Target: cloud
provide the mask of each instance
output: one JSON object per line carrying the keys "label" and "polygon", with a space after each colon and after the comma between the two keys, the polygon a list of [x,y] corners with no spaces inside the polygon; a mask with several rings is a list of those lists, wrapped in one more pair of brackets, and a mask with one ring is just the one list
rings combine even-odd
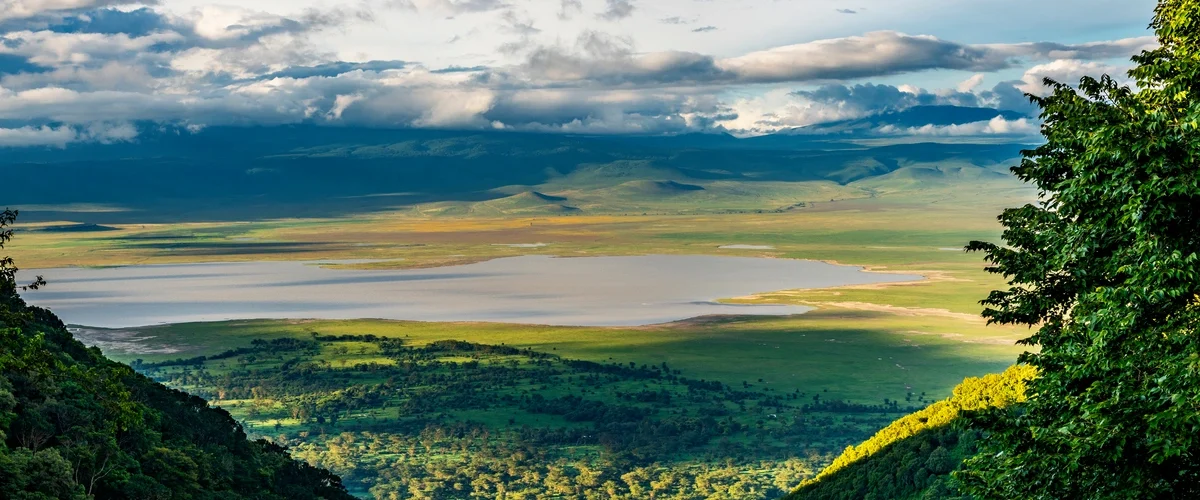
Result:
{"label": "cloud", "polygon": [[455,14],[485,12],[509,8],[509,4],[501,0],[390,0],[384,3],[385,7],[406,9],[420,11],[443,11]]}
{"label": "cloud", "polygon": [[58,33],[50,31],[22,31],[0,34],[0,54],[24,57],[28,62],[42,66],[51,67],[66,64],[85,64],[95,61],[103,61],[117,59],[136,59],[150,53],[156,46],[182,41],[183,37],[177,33],[169,32],[158,32],[136,38],[123,33],[117,34],[82,33]]}
{"label": "cloud", "polygon": [[[134,140],[137,131],[119,124],[147,122],[194,128],[209,125],[341,124],[387,127],[484,128],[539,131],[655,134],[721,130],[752,134],[924,105],[1008,106],[1045,76],[1067,76],[1107,69],[1094,60],[1125,55],[1147,46],[1146,38],[1082,44],[963,44],[934,37],[885,32],[799,43],[725,58],[689,51],[641,52],[631,38],[586,29],[572,39],[560,34],[553,20],[583,14],[582,0],[563,0],[543,10],[498,0],[410,0],[345,6],[283,15],[239,7],[207,6],[181,12],[158,8],[108,8],[106,2],[92,2],[87,10],[40,10],[30,17],[0,22],[0,126],[7,127],[0,145],[21,143],[59,146],[76,142]],[[463,14],[488,11],[477,34],[506,36],[509,61],[480,58],[456,67],[439,58],[432,67],[413,60],[354,61],[329,51],[318,34],[374,19],[370,5]],[[939,69],[963,70],[978,73],[954,88],[931,90],[902,86],[834,83]],[[606,20],[626,19],[635,12],[632,0],[592,0]],[[892,131],[915,134],[1004,134],[1020,125],[998,123],[971,129]],[[1015,67],[1031,67],[1021,79],[982,89],[985,74]],[[676,16],[659,19],[662,24],[687,25],[695,21]],[[702,34],[717,28],[697,24],[685,28]]]}
{"label": "cloud", "polygon": [[716,67],[712,57],[688,52],[662,52],[634,58],[628,55],[605,58],[589,58],[555,48],[542,48],[532,52],[524,66],[527,74],[536,78],[559,81],[588,81],[610,86],[702,83],[726,79]]}
{"label": "cloud", "polygon": [[1045,96],[1050,93],[1050,88],[1045,86],[1043,82],[1047,78],[1069,85],[1076,85],[1083,76],[1097,77],[1104,75],[1109,75],[1120,84],[1131,85],[1135,83],[1127,74],[1131,65],[1114,65],[1101,62],[1073,60],[1067,59],[1036,65],[1026,70],[1019,80],[1000,82],[987,94],[997,107],[1031,113],[1035,112],[1036,108],[1029,100],[1026,94]]}
{"label": "cloud", "polygon": [[469,67],[455,66],[450,66],[448,67],[432,70],[429,72],[436,74],[455,73],[478,72],[482,72],[488,70],[488,67],[484,66],[473,66]]}
{"label": "cloud", "polygon": [[987,48],[960,44],[930,36],[915,36],[889,31],[879,31],[860,36],[832,39],[780,47],[723,60],[719,65],[742,81],[766,83],[771,82],[804,81],[835,79],[839,80],[883,76],[934,69],[945,69],[979,71],[994,71],[1010,67],[1012,55]]}
{"label": "cloud", "polygon": [[576,15],[581,14],[583,10],[582,0],[560,0],[560,9],[557,17],[562,20],[567,20],[572,18]]}
{"label": "cloud", "polygon": [[762,95],[737,99],[729,106],[736,116],[721,125],[740,134],[760,134],[821,123],[854,119],[904,110],[918,106],[994,107],[996,100],[989,92],[961,92],[956,89],[941,89],[929,90],[912,86],[881,85],[868,83],[853,85],[827,84],[812,90],[787,91],[783,89],[772,90]]}
{"label": "cloud", "polygon": [[284,16],[238,7],[222,5],[205,5],[180,16],[168,17],[172,29],[188,36],[191,45],[212,48],[239,46],[254,42],[278,34],[303,34],[341,26],[352,21],[370,21],[374,18],[368,9],[339,7],[331,10],[308,9],[294,16]]}
{"label": "cloud", "polygon": [[0,20],[32,18],[41,15],[72,12],[88,10],[102,7],[138,3],[146,5],[152,5],[158,2],[154,0],[132,2],[128,0],[6,0],[0,3]]}
{"label": "cloud", "polygon": [[135,127],[127,123],[97,123],[84,127],[66,125],[54,126],[28,126],[17,128],[0,128],[0,147],[17,147],[46,146],[64,148],[69,144],[81,142],[96,142],[103,143],[126,142],[134,139],[138,133]]}
{"label": "cloud", "polygon": [[959,83],[956,89],[960,92],[969,92],[981,85],[985,77],[985,74],[976,74],[971,77]]}
{"label": "cloud", "polygon": [[1024,118],[1010,120],[998,116],[990,120],[963,124],[941,126],[927,125],[919,127],[898,127],[891,125],[887,125],[877,128],[876,132],[884,135],[903,136],[955,137],[970,136],[1007,136],[1024,137],[1035,136],[1040,133],[1040,125],[1036,120]]}
{"label": "cloud", "polygon": [[1025,93],[1046,96],[1051,90],[1042,83],[1047,78],[1070,85],[1078,84],[1081,78],[1085,76],[1098,77],[1102,75],[1109,75],[1120,83],[1127,84],[1134,83],[1126,76],[1130,66],[1119,66],[1098,62],[1067,59],[1034,66],[1024,73],[1019,83],[1015,83],[1016,88]]}
{"label": "cloud", "polygon": [[573,54],[559,47],[542,47],[532,51],[525,66],[532,76],[560,81],[593,81],[611,85],[624,83],[639,85],[650,83],[669,84],[748,84],[850,80],[943,69],[982,72],[991,72],[1008,69],[1024,61],[1064,54],[1089,54],[1103,59],[1117,54],[1131,55],[1135,50],[1148,46],[1146,40],[1134,39],[1073,45],[1054,44],[972,45],[962,44],[925,35],[909,35],[888,30],[851,37],[829,39],[779,47],[724,59],[696,53],[675,51],[635,54],[631,49],[603,57],[589,57]]}
{"label": "cloud", "polygon": [[399,69],[403,68],[409,64],[404,61],[371,61],[359,63],[353,63],[338,61],[337,62],[325,63],[313,66],[302,66],[290,67],[282,70],[257,77],[258,79],[287,78],[301,79],[313,77],[330,77],[356,71],[371,71],[376,72]]}
{"label": "cloud", "polygon": [[1137,54],[1145,50],[1150,50],[1158,46],[1158,41],[1153,35],[1109,41],[1092,42],[1074,45],[1049,42],[1039,42],[1008,44],[988,44],[975,46],[1010,57],[1024,57],[1047,60],[1070,59],[1089,59],[1094,60],[1101,59],[1124,58]]}
{"label": "cloud", "polygon": [[44,22],[45,29],[61,33],[88,33],[117,34],[122,33],[132,36],[145,36],[158,31],[168,31],[176,29],[165,16],[149,8],[145,7],[129,11],[106,8],[87,11],[85,15],[61,16]]}
{"label": "cloud", "polygon": [[916,106],[945,105],[975,107],[980,105],[980,97],[972,93],[946,89],[934,91],[908,86],[877,85],[868,83],[850,86],[842,85],[826,85],[811,91],[796,91],[791,94],[817,104],[836,107],[857,117],[873,113],[881,113],[901,110]]}
{"label": "cloud", "polygon": [[601,19],[609,21],[614,21],[624,19],[630,17],[635,9],[633,0],[606,0],[606,7],[604,11],[597,16]]}
{"label": "cloud", "polygon": [[504,24],[503,29],[511,33],[523,36],[529,36],[541,32],[541,30],[533,26],[533,21],[527,17],[523,18],[518,16],[511,8],[503,12],[501,19]]}
{"label": "cloud", "polygon": [[730,110],[712,97],[668,91],[643,92],[594,89],[530,89],[499,94],[494,106],[482,116],[494,123],[501,123],[507,129],[531,131],[612,134],[618,133],[663,134],[713,130],[721,118],[731,117]]}
{"label": "cloud", "polygon": [[23,90],[58,86],[64,88],[82,91],[97,90],[113,90],[150,91],[161,84],[144,66],[115,61],[108,61],[97,67],[82,67],[70,66],[57,68],[50,71],[31,73],[22,73],[0,77],[0,85],[8,89]]}

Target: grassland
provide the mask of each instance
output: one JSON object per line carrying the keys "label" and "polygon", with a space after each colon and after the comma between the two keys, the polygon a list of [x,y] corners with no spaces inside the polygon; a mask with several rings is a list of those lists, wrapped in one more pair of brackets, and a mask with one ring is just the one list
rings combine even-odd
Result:
{"label": "grassland", "polygon": [[[1004,368],[1019,354],[1013,344],[1025,331],[983,324],[978,300],[1003,283],[982,271],[979,257],[958,251],[969,239],[997,239],[996,212],[1031,199],[1028,191],[1007,185],[989,185],[976,189],[937,189],[813,204],[788,212],[691,215],[584,215],[553,217],[425,217],[410,211],[347,219],[120,227],[100,232],[27,231],[15,257],[26,267],[278,259],[373,259],[357,267],[425,267],[528,254],[571,256],[647,254],[706,254],[815,259],[865,266],[879,272],[916,272],[928,278],[922,282],[819,290],[766,291],[753,297],[728,297],[731,302],[817,305],[817,312],[790,318],[737,318],[628,329],[572,328],[506,325],[373,322],[242,322],[158,327],[152,334],[159,348],[137,347],[137,351],[175,350],[174,356],[194,356],[245,345],[257,337],[304,336],[312,329],[325,333],[406,336],[419,342],[453,339],[533,348],[577,359],[631,361],[654,364],[666,361],[730,384],[764,377],[789,388],[826,386],[848,400],[871,401],[902,395],[905,385],[941,397],[962,378]],[[766,249],[721,249],[738,243]],[[120,359],[134,359],[119,351],[109,352]],[[500,246],[545,243],[543,247]]]}
{"label": "grassland", "polygon": [[[818,310],[799,316],[702,318],[665,325],[613,328],[376,321],[250,321],[170,325],[124,330],[81,329],[75,332],[116,359],[155,368],[147,372],[169,384],[210,396],[261,435],[286,443],[306,459],[350,476],[362,493],[392,494],[403,482],[418,479],[427,498],[455,498],[455,484],[475,484],[457,471],[493,468],[508,453],[543,453],[512,469],[549,476],[585,477],[590,467],[602,472],[626,498],[643,498],[631,481],[673,474],[680,481],[720,483],[711,494],[678,493],[677,498],[765,498],[791,487],[827,462],[831,452],[858,441],[897,417],[886,405],[903,410],[942,398],[965,377],[1004,370],[1023,349],[1012,345],[1027,332],[982,322],[978,300],[1003,283],[982,271],[980,258],[958,250],[971,239],[997,240],[999,229],[994,217],[1002,208],[1030,201],[1030,191],[992,182],[972,188],[910,190],[910,172],[898,179],[881,179],[858,195],[779,210],[727,210],[723,213],[684,213],[661,206],[661,212],[598,213],[571,192],[514,190],[514,199],[482,205],[423,207],[349,218],[154,225],[105,224],[104,231],[62,231],[60,222],[26,227],[15,256],[25,267],[283,259],[327,261],[369,259],[343,266],[400,268],[440,266],[530,253],[568,257],[647,254],[710,254],[822,260],[924,276],[920,282],[814,290],[783,290],[725,299],[737,303],[782,303],[812,305]],[[381,351],[378,343],[399,339],[413,356],[448,339],[501,347],[553,358],[549,381],[521,387],[475,387],[513,398],[507,406],[474,403],[416,416],[392,412],[410,402],[411,394],[340,411],[343,423],[296,418],[290,413],[302,396],[328,402],[349,392],[374,390],[383,379],[360,371],[393,370],[403,359]],[[562,441],[562,429],[594,428],[595,422],[571,422],[529,411],[526,398],[537,392],[549,400],[577,394],[597,404],[627,406],[631,389],[671,392],[679,408],[644,403],[646,427],[675,421],[677,409],[696,414],[723,406],[747,429],[725,441],[713,434],[696,446],[630,455],[631,449]],[[685,404],[686,382],[610,380],[602,387],[580,385],[580,374],[554,364],[577,361],[628,367],[667,366],[681,378],[721,383],[724,390]],[[473,362],[499,369],[512,360],[462,353],[443,353],[413,362],[443,376]],[[313,341],[314,333],[323,338],[372,335],[373,342],[291,352],[263,349],[261,340]],[[314,387],[289,393],[276,373],[291,360],[308,367]],[[619,189],[672,189],[691,203],[713,193],[678,186],[638,185]],[[409,387],[451,398],[454,378]],[[759,424],[759,403],[768,400],[774,415],[786,415],[788,425]],[[544,204],[586,207],[556,215],[526,215]],[[175,362],[239,349],[261,349],[218,360]],[[851,404],[847,413],[813,405],[815,397]],[[533,497],[555,497],[551,485],[527,486]],[[235,397],[217,392],[233,380],[248,393]],[[442,433],[435,447],[420,444],[425,433]],[[811,430],[814,425],[839,430],[830,435]],[[539,441],[522,429],[558,440]],[[427,471],[420,464],[443,464]],[[776,397],[801,394],[802,400]],[[479,438],[481,432],[504,438]]]}
{"label": "grassland", "polygon": [[212,354],[247,346],[255,339],[308,338],[315,332],[325,335],[368,335],[400,339],[414,346],[441,340],[459,340],[523,348],[580,360],[658,365],[664,362],[704,378],[735,385],[762,379],[764,384],[786,391],[820,389],[839,399],[872,404],[884,398],[904,398],[907,392],[926,393],[930,397],[946,397],[948,390],[968,375],[1000,370],[1012,363],[1020,350],[1011,345],[1019,332],[989,331],[987,336],[979,336],[953,318],[896,314],[830,308],[792,317],[736,317],[706,318],[659,326],[631,328],[562,327],[476,323],[428,323],[369,320],[343,321],[246,321],[168,325],[126,330],[85,330],[76,334],[90,342],[101,342],[109,357],[128,362],[138,359],[154,362]]}

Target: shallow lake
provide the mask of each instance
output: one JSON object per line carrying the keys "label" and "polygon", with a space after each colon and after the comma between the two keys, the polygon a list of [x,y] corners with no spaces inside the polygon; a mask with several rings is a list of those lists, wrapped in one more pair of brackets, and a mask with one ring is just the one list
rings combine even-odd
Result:
{"label": "shallow lake", "polygon": [[609,326],[654,324],[713,314],[790,315],[810,310],[799,306],[718,304],[715,300],[778,290],[918,280],[920,276],[868,273],[859,268],[798,260],[736,257],[652,255],[648,256],[565,258],[529,256],[498,259],[475,264],[418,270],[352,270],[321,267],[311,262],[257,262],[135,266],[107,268],[65,268],[22,271],[22,275],[43,274],[50,286],[23,294],[30,303],[49,308],[68,323],[98,327],[126,327],[168,323],[265,318],[288,319],[344,319],[371,318],[430,321],[481,321],[559,325]]}

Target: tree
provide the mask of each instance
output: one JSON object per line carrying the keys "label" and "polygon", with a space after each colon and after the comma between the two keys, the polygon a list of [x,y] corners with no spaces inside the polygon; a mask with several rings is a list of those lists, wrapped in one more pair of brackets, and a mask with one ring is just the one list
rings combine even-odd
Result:
{"label": "tree", "polygon": [[[11,287],[14,291],[18,289],[22,291],[35,290],[46,284],[42,276],[37,276],[33,282],[25,285],[16,286],[15,275],[18,270],[11,256],[0,257],[0,287]],[[0,250],[13,238],[12,224],[16,221],[19,214],[17,210],[6,209],[0,213]]]}
{"label": "tree", "polygon": [[1076,88],[1047,79],[1052,95],[1030,98],[1042,109],[1044,145],[1026,153],[1015,175],[1039,187],[1042,203],[1006,210],[1000,218],[1005,246],[974,241],[967,249],[987,252],[988,270],[1006,276],[1010,288],[992,292],[984,302],[989,322],[1027,325],[1038,330],[1022,344],[1041,348],[1020,358],[1039,370],[1025,404],[977,415],[976,425],[990,433],[982,451],[958,476],[967,492],[982,498],[1193,498],[1200,497],[1200,325],[1200,182],[1200,0],[1160,0],[1152,24],[1161,46],[1134,57],[1136,89],[1119,85],[1110,78],[1083,78]]}

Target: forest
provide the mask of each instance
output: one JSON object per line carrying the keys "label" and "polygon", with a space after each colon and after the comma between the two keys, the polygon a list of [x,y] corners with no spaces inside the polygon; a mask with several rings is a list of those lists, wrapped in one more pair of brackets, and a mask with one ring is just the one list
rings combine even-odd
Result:
{"label": "forest", "polygon": [[383,498],[502,498],[780,498],[847,445],[867,437],[873,429],[917,408],[917,402],[888,400],[872,406],[824,399],[821,392],[780,392],[753,380],[735,386],[690,377],[669,365],[580,361],[532,350],[448,340],[409,346],[403,339],[358,335],[326,335],[313,331],[310,339],[255,340],[252,345],[213,355],[151,363],[135,361],[132,366],[154,379],[211,399],[228,409],[253,434],[290,449],[299,458],[339,474],[350,490]]}

